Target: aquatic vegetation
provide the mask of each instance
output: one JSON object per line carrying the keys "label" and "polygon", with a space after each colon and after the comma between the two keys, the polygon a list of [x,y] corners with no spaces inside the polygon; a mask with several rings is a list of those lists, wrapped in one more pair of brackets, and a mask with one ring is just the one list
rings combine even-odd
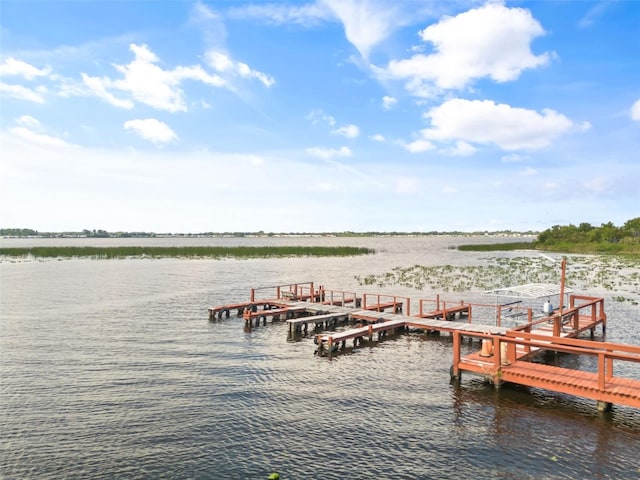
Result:
{"label": "aquatic vegetation", "polygon": [[0,248],[0,256],[11,257],[54,258],[86,257],[99,259],[142,258],[165,258],[169,257],[184,258],[254,258],[304,256],[350,256],[371,254],[375,252],[369,248],[351,247],[278,246],[254,247],[217,247],[206,246],[184,247],[151,247],[122,246],[118,247],[41,247],[19,248]]}
{"label": "aquatic vegetation", "polygon": [[[460,266],[445,265],[437,266],[414,265],[409,267],[395,267],[390,271],[380,275],[354,276],[361,285],[375,285],[381,287],[399,286],[421,290],[427,289],[441,292],[483,291],[504,286],[531,283],[559,283],[561,272],[559,265],[550,263],[545,258],[529,257],[518,257],[510,258],[500,257],[487,259],[488,265]],[[582,290],[602,288],[606,290],[640,295],[640,259],[623,256],[586,256],[584,257],[572,257],[567,267],[566,276],[566,287]],[[630,303],[636,301],[630,298]]]}

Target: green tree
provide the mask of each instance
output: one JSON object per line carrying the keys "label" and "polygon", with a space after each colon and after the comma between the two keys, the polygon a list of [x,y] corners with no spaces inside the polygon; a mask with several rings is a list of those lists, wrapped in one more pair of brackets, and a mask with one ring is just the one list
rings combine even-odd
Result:
{"label": "green tree", "polygon": [[636,217],[636,218],[626,221],[622,229],[625,237],[640,238],[640,217]]}

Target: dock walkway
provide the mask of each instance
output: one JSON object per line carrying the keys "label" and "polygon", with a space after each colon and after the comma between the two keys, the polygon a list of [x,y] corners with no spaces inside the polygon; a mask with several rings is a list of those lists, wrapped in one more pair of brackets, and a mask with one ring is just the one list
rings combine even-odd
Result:
{"label": "dock walkway", "polygon": [[332,332],[316,335],[314,341],[318,346],[317,354],[322,355],[331,355],[346,348],[346,341],[354,339],[354,347],[360,344],[366,338],[372,342],[374,338],[374,334],[378,333],[378,340],[390,331],[401,332],[409,328],[432,332],[451,332],[455,331],[471,333],[482,333],[488,335],[505,335],[509,329],[503,327],[448,320],[440,320],[436,318],[424,318],[408,317],[402,314],[379,312],[373,312],[369,310],[350,310],[349,318],[369,323],[365,326],[361,326],[336,333]]}
{"label": "dock walkway", "polygon": [[[623,362],[640,363],[640,346],[593,341],[595,329],[600,326],[604,335],[607,320],[603,298],[571,295],[567,306],[540,318],[534,318],[529,307],[527,315],[529,321],[523,325],[509,328],[499,325],[501,305],[497,305],[497,326],[472,322],[472,305],[462,302],[450,308],[440,308],[440,298],[436,298],[436,310],[423,312],[423,303],[433,300],[419,300],[419,314],[410,315],[411,298],[380,294],[358,295],[354,292],[331,291],[323,288],[315,289],[312,282],[302,284],[284,285],[259,289],[276,289],[275,294],[258,300],[252,288],[250,301],[209,308],[209,320],[229,318],[231,311],[236,310],[250,330],[255,319],[256,326],[286,317],[290,336],[308,336],[310,324],[317,333],[313,338],[317,348],[315,353],[329,357],[345,349],[347,340],[353,340],[355,347],[367,340],[381,339],[389,334],[415,330],[450,333],[453,339],[453,363],[451,367],[451,379],[459,381],[463,371],[483,376],[498,386],[504,382],[508,382],[596,400],[599,410],[606,410],[617,404],[640,408],[640,379],[613,376],[613,364]],[[597,357],[598,372],[572,369],[532,362],[533,357],[544,351],[564,352],[576,355]],[[464,338],[479,339],[483,350],[462,356],[461,347]],[[591,340],[579,339],[580,334],[590,331]],[[338,331],[340,324],[355,324],[350,328]]]}

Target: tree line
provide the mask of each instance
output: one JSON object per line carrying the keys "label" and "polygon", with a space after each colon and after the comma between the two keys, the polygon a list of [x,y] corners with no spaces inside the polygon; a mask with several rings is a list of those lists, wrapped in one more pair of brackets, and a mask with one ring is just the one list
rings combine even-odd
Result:
{"label": "tree line", "polygon": [[580,223],[578,226],[571,224],[565,226],[555,225],[539,234],[536,243],[541,246],[550,245],[567,242],[574,243],[591,243],[634,244],[640,243],[640,217],[626,221],[622,227],[615,226],[612,222],[604,223],[599,227],[595,227],[588,223]]}
{"label": "tree line", "polygon": [[640,254],[640,216],[626,222],[619,228],[611,222],[604,223],[597,227],[587,223],[582,223],[576,226],[572,224],[564,226],[556,225],[540,233],[537,239],[533,244],[533,248],[550,251],[573,253],[629,254],[635,255]]}

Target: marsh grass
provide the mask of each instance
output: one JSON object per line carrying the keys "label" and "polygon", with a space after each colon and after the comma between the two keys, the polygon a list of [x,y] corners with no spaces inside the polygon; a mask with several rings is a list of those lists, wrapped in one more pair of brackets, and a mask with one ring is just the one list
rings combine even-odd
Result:
{"label": "marsh grass", "polygon": [[347,256],[364,255],[374,253],[372,249],[355,247],[274,246],[264,247],[207,247],[203,246],[189,247],[147,247],[122,246],[118,247],[43,247],[17,248],[0,248],[0,256],[13,257],[58,258],[86,257],[91,258],[104,259],[143,258],[257,258],[303,256],[323,257],[330,256]]}
{"label": "marsh grass", "polygon": [[573,254],[617,254],[640,255],[640,243],[616,243],[606,242],[590,243],[584,242],[580,243],[567,241],[563,242],[559,241],[551,244],[540,244],[536,242],[514,242],[487,244],[473,244],[461,245],[454,247],[461,251],[502,251],[525,250],[533,250]]}
{"label": "marsh grass", "polygon": [[487,244],[469,245],[461,245],[457,247],[458,250],[463,251],[502,251],[525,250],[530,250],[535,249],[535,245],[531,242],[510,242],[508,243]]}

